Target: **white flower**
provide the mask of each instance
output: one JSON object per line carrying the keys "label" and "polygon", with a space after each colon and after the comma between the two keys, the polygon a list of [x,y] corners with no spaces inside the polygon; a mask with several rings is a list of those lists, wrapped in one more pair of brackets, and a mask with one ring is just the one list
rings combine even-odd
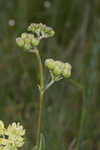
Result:
{"label": "white flower", "polygon": [[24,143],[24,139],[23,136],[25,133],[25,129],[23,129],[23,126],[19,124],[21,123],[15,123],[15,122],[10,125],[9,125],[7,129],[5,127],[4,129],[4,124],[1,120],[0,123],[0,135],[1,133],[0,142],[0,150],[17,150],[18,147],[22,147]]}

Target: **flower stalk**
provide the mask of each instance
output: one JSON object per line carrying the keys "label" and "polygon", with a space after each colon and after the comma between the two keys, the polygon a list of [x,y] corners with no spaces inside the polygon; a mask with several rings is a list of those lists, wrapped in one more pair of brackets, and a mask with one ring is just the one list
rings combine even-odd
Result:
{"label": "flower stalk", "polygon": [[42,24],[41,23],[39,24],[32,23],[27,29],[28,31],[28,33],[22,33],[21,36],[16,39],[16,42],[19,47],[23,47],[25,50],[25,51],[34,53],[36,57],[38,65],[39,71],[39,75],[40,81],[39,85],[40,97],[40,106],[38,122],[37,134],[36,145],[37,146],[39,147],[41,144],[40,138],[42,122],[42,115],[43,111],[44,95],[45,91],[49,88],[56,82],[64,78],[69,78],[71,74],[71,68],[72,68],[70,64],[66,62],[66,63],[60,61],[56,61],[50,58],[45,60],[45,67],[47,67],[50,73],[51,79],[51,80],[45,87],[44,84],[44,80],[43,67],[40,54],[38,48],[37,48],[39,44],[42,39],[54,36],[55,33],[53,29],[52,28]]}
{"label": "flower stalk", "polygon": [[40,85],[39,89],[40,93],[40,108],[38,122],[37,136],[37,139],[36,144],[39,145],[40,143],[40,134],[41,130],[42,118],[43,107],[44,97],[44,82],[43,71],[43,67],[40,55],[38,50],[36,49],[34,52],[36,56],[38,64],[38,66],[40,74]]}

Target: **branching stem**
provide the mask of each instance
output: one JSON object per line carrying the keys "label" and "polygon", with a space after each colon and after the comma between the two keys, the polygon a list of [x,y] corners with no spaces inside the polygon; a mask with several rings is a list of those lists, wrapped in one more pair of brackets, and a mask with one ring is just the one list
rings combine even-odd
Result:
{"label": "branching stem", "polygon": [[40,107],[39,118],[38,122],[37,135],[37,141],[36,142],[38,146],[40,143],[40,136],[42,121],[42,115],[43,109],[44,95],[44,83],[43,72],[43,68],[40,55],[38,50],[36,49],[35,48],[34,52],[36,56],[38,64],[40,75]]}
{"label": "branching stem", "polygon": [[51,80],[47,85],[45,89],[45,91],[55,83],[55,80]]}

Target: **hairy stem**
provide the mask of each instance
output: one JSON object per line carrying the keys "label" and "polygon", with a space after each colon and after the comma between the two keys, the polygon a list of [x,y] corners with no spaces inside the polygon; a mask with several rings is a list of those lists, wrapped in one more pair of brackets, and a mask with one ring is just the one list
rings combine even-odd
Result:
{"label": "hairy stem", "polygon": [[38,146],[40,143],[40,136],[42,121],[42,116],[43,108],[44,94],[44,83],[43,72],[43,68],[40,55],[38,50],[37,49],[34,51],[37,59],[39,69],[40,75],[40,109],[38,121],[37,135],[37,141],[36,142]]}

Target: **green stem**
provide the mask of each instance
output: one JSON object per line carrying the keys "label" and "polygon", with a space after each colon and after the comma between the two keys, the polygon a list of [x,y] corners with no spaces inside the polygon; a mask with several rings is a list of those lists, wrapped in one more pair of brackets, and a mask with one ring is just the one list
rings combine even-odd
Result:
{"label": "green stem", "polygon": [[51,80],[47,85],[45,89],[45,91],[51,87],[55,82],[55,80]]}
{"label": "green stem", "polygon": [[37,49],[34,51],[37,59],[39,69],[40,75],[40,107],[39,118],[38,123],[37,136],[37,141],[36,142],[38,146],[40,143],[40,136],[42,121],[42,116],[43,108],[44,94],[44,83],[43,72],[43,68],[40,55],[38,50]]}

